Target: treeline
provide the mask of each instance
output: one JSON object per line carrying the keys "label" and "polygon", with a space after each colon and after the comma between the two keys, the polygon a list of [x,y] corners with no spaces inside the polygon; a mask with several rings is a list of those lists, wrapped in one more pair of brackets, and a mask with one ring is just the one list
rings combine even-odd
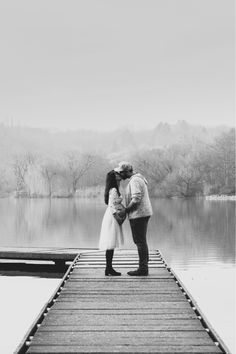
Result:
{"label": "treeline", "polygon": [[149,181],[149,185],[150,191],[153,196],[166,197],[174,197],[172,196],[187,197],[204,195],[221,194],[231,195],[235,193],[235,129],[232,129],[225,133],[220,134],[211,144],[204,143],[198,140],[193,141],[192,144],[179,144],[173,145],[164,150],[158,149],[147,151],[132,157],[137,169],[146,176]]}
{"label": "treeline", "polygon": [[[164,148],[148,149],[133,153],[129,153],[124,157],[133,163],[135,169],[145,175],[149,182],[150,195],[161,197],[186,197],[216,194],[235,194],[235,130],[231,129],[227,132],[222,133],[210,143],[195,139],[191,142],[181,142]],[[27,151],[12,155],[8,163],[2,163],[0,170],[0,195],[13,194],[17,197],[71,197],[79,195],[88,196],[94,196],[103,190],[106,173],[114,167],[121,158],[118,152],[116,158],[111,161],[108,148],[107,155],[96,154],[72,150],[54,155],[45,157],[42,153],[38,153]]]}
{"label": "treeline", "polygon": [[104,176],[111,167],[107,159],[99,156],[75,151],[69,151],[54,158],[46,158],[34,153],[28,152],[14,155],[8,165],[0,171],[0,190],[2,195],[14,193],[15,197],[71,197],[75,196],[78,188],[101,186],[104,182]]}

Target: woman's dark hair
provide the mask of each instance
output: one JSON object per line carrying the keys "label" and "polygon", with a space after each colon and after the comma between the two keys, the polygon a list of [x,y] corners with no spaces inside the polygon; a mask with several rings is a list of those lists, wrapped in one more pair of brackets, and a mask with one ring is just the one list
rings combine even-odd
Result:
{"label": "woman's dark hair", "polygon": [[116,173],[113,169],[112,171],[108,172],[106,177],[106,181],[104,197],[105,203],[108,204],[109,200],[109,193],[110,189],[115,188],[116,188],[119,196],[120,196],[120,194],[116,178]]}

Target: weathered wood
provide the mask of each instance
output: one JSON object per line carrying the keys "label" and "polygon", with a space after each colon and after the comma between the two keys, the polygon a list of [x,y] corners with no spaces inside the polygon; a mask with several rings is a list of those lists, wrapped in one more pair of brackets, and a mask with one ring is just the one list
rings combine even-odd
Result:
{"label": "weathered wood", "polygon": [[[170,287],[174,287],[177,289],[175,282],[173,282],[173,278],[151,278],[151,276],[148,280],[147,277],[139,277],[139,279],[133,279],[129,280],[129,278],[121,277],[117,278],[115,282],[113,278],[114,277],[102,277],[86,278],[86,280],[84,280],[85,274],[84,277],[74,278],[70,278],[70,282],[67,282],[68,285],[74,286],[78,287],[87,285],[94,288],[94,285],[96,288],[96,284],[101,287],[102,286],[114,286],[114,288],[119,287],[123,288],[123,286],[127,286],[132,288],[132,286],[135,288],[146,288],[151,288],[155,287],[159,288]],[[143,280],[143,284],[139,285],[140,281]]]}
{"label": "weathered wood", "polygon": [[[122,250],[118,251],[120,252],[116,251],[114,253],[113,259],[120,258],[130,259],[131,258],[138,258],[138,251],[134,251],[133,253],[127,253],[127,250]],[[85,253],[81,253],[79,257],[80,259],[89,258],[93,259],[100,258],[104,258],[106,257],[106,253],[98,253],[94,254],[90,252]],[[158,259],[162,259],[161,255],[154,252],[155,253],[150,252],[149,255],[149,259],[153,258]]]}
{"label": "weathered wood", "polygon": [[[70,294],[71,296],[75,295],[76,297],[80,296],[97,295],[111,296],[112,295],[129,295],[129,296],[134,294],[134,290],[127,288],[129,289],[119,290],[115,290],[111,288],[99,289],[94,289],[86,290],[88,291],[78,288],[70,287],[72,288],[68,288],[62,289],[62,293],[63,295],[68,294],[66,295]],[[143,296],[146,295],[150,295],[152,294],[157,296],[160,294],[168,294],[166,295],[175,294],[182,294],[180,290],[175,288],[176,289],[170,288],[160,288],[155,291],[155,288],[150,289],[150,291],[148,291],[144,288],[141,289],[137,288],[138,294]]]}
{"label": "weathered wood", "polygon": [[[79,272],[71,275],[71,280],[75,279],[79,279],[83,278],[83,280],[86,275],[89,275],[88,279],[85,280],[87,281],[90,279],[95,279],[100,278],[104,281],[104,267],[96,268],[90,267],[92,268],[79,268],[81,269],[81,273]],[[149,281],[152,279],[163,279],[172,280],[173,276],[166,274],[154,274],[150,273],[149,278],[148,280],[146,278],[148,277],[144,276],[139,276],[139,282],[141,279],[145,279],[144,281]],[[121,271],[122,275],[122,277],[126,277],[129,282],[133,281],[137,281],[137,279],[132,279],[135,277],[131,277],[127,275],[126,276],[126,272],[130,270],[135,270],[131,268],[128,268],[130,269],[125,268],[125,271]],[[106,276],[106,281],[114,281],[114,277],[108,276],[107,278]],[[122,269],[120,268],[116,268],[117,272],[118,271]],[[121,279],[122,282],[125,279]]]}
{"label": "weathered wood", "polygon": [[[82,264],[82,266],[79,262],[74,268],[74,271],[77,273],[83,272],[87,272],[91,270],[91,268],[96,268],[96,272],[94,271],[95,274],[101,274],[104,278],[105,272],[104,274],[105,268],[105,263],[103,266],[102,264],[98,266],[94,265],[89,266],[89,264]],[[159,274],[165,273],[169,275],[171,275],[161,263],[160,265],[156,265],[153,267],[149,268],[149,276],[155,276]],[[126,272],[134,268],[138,268],[138,263],[136,264],[131,265],[127,262],[128,263],[118,266],[113,265],[115,269],[123,268],[122,269],[122,276],[128,277]],[[92,275],[92,273],[89,274]]]}
{"label": "weathered wood", "polygon": [[[154,266],[155,270],[151,269],[150,274],[148,275],[153,276],[162,275],[160,274],[171,276],[171,275],[167,270],[165,267],[155,267]],[[81,274],[81,272],[84,272],[84,265],[83,267],[79,266],[75,266],[74,269],[73,274]],[[125,273],[130,270],[129,264],[127,262],[121,271],[125,274],[122,275],[124,276],[128,275]],[[104,263],[103,267],[98,267],[96,273],[101,274],[104,278],[104,273],[105,265]],[[115,264],[113,263],[114,268],[118,268],[120,267],[115,267]],[[90,267],[88,267],[89,269],[87,270],[90,270]],[[136,266],[137,268],[137,263]]]}
{"label": "weathered wood", "polygon": [[145,346],[137,345],[139,346],[131,345],[114,345],[111,343],[105,346],[93,346],[89,344],[85,346],[75,345],[76,346],[68,345],[70,346],[64,345],[60,346],[56,345],[55,346],[41,345],[32,345],[27,352],[29,354],[73,354],[86,353],[93,354],[102,353],[106,354],[111,353],[127,354],[125,353],[134,354],[153,353],[160,354],[169,353],[173,354],[177,353],[186,354],[201,354],[205,353],[210,354],[217,354],[222,352],[219,348],[214,345],[151,345]]}
{"label": "weathered wood", "polygon": [[[193,312],[189,313],[180,313],[154,314],[150,313],[146,314],[115,314],[113,311],[112,315],[110,314],[96,314],[92,313],[88,314],[88,312],[81,314],[75,313],[77,314],[72,313],[68,316],[61,313],[58,314],[53,311],[51,315],[46,317],[44,321],[44,325],[80,325],[94,323],[98,324],[103,323],[128,325],[131,324],[140,323],[144,324],[147,323],[151,323],[158,320],[158,323],[163,320],[168,320],[191,319],[196,319],[196,316]],[[40,329],[43,330],[43,327]]]}
{"label": "weathered wood", "polygon": [[[114,255],[114,257],[120,256],[127,257],[134,255],[137,256],[138,252],[137,253],[137,249],[131,249],[127,250],[119,249],[121,250],[116,249]],[[85,257],[94,257],[105,256],[105,251],[101,251],[95,250],[93,251],[89,250],[91,251],[81,253],[80,256],[80,258]],[[158,257],[160,256],[160,252],[158,251],[149,250],[149,257],[153,256]]]}
{"label": "weathered wood", "polygon": [[[106,264],[106,260],[105,259],[97,260],[81,259],[79,263],[80,264],[75,267],[77,267],[80,265],[86,264],[93,265],[91,264],[100,265],[104,265]],[[124,258],[125,259],[113,259],[113,265],[118,264],[123,264],[127,265],[127,264],[131,265],[133,264],[137,265],[138,263],[138,259],[132,260],[128,260]],[[149,266],[152,264],[159,264],[163,265],[163,262],[160,260],[149,260]]]}
{"label": "weathered wood", "polygon": [[152,345],[166,345],[167,340],[169,345],[211,345],[212,342],[209,336],[208,337],[204,331],[197,332],[193,331],[185,332],[176,331],[166,332],[160,332],[156,333],[155,331],[149,332],[145,332],[141,331],[137,332],[130,331],[112,332],[105,332],[77,331],[65,332],[57,330],[55,332],[41,331],[36,334],[31,344],[37,345],[46,343],[53,345],[70,345],[74,344],[85,345],[89,344],[92,345],[109,345],[111,342],[115,345],[149,345],[151,340]]}
{"label": "weathered wood", "polygon": [[131,279],[124,276],[119,277],[115,282],[113,278],[109,276],[107,277],[102,276],[94,278],[89,278],[83,279],[85,278],[76,277],[76,281],[73,283],[74,278],[70,277],[70,281],[67,286],[83,287],[92,286],[99,289],[99,287],[109,287],[113,288],[123,286],[126,288],[134,289],[135,287],[140,289],[145,288],[149,289],[149,287],[157,288],[171,287],[177,289],[180,287],[176,287],[176,283],[173,281],[173,278],[158,278],[150,277],[136,279]]}
{"label": "weathered wood", "polygon": [[58,260],[69,261],[73,261],[80,251],[80,249],[76,248],[38,248],[40,247],[29,248],[17,247],[19,248],[7,247],[0,247],[0,259],[31,260],[47,260],[54,261]]}
{"label": "weathered wood", "polygon": [[[145,295],[145,296],[141,294],[139,295],[112,295],[112,296],[108,294],[106,295],[101,295],[97,294],[93,295],[90,294],[89,299],[90,302],[97,302],[95,303],[102,302],[111,303],[118,302],[116,303],[123,302],[131,303],[135,302],[136,306],[137,306],[145,301],[146,303],[151,302],[185,302],[186,298],[181,294],[160,294],[157,296],[156,294],[152,295],[152,294]],[[88,300],[88,296],[84,295],[76,296],[78,295],[70,294],[64,294],[62,293],[58,299],[57,301],[60,302],[75,302],[73,301],[87,302]]]}
{"label": "weathered wood", "polygon": [[76,309],[137,309],[137,307],[145,308],[157,309],[162,308],[166,308],[170,309],[175,308],[179,308],[184,309],[189,308],[190,305],[186,302],[151,302],[145,303],[147,302],[141,302],[137,305],[137,304],[131,302],[127,303],[121,303],[123,302],[118,303],[106,302],[82,302],[78,301],[68,302],[61,302],[57,301],[54,305],[55,310],[56,309],[71,309],[69,310]]}
{"label": "weathered wood", "polygon": [[81,325],[80,327],[71,325],[69,326],[54,326],[53,333],[57,328],[57,331],[64,332],[75,333],[80,330],[92,332],[100,332],[98,331],[105,332],[103,331],[116,332],[124,331],[126,332],[130,331],[135,332],[139,332],[141,331],[150,334],[150,332],[165,331],[193,331],[198,331],[202,329],[202,325],[201,325],[200,321],[194,321],[182,320],[185,322],[180,324],[178,323],[157,324],[133,325],[128,326],[124,325],[112,325],[114,326],[108,325]]}
{"label": "weathered wood", "polygon": [[[99,269],[104,269],[105,265],[105,263],[103,264],[91,264],[87,263],[89,264],[80,264],[75,267],[75,268],[84,269]],[[151,264],[149,265],[149,269],[155,268],[164,268],[164,265],[160,263],[161,264]],[[138,262],[129,265],[129,270],[138,268]],[[128,262],[125,264],[120,264],[116,266],[120,268],[122,269],[125,268],[126,270]],[[114,265],[115,267],[115,262]]]}
{"label": "weathered wood", "polygon": [[139,307],[135,307],[132,309],[113,309],[115,308],[107,309],[72,309],[74,310],[66,309],[61,309],[57,310],[54,305],[53,307],[53,311],[50,310],[50,316],[46,316],[45,318],[51,318],[51,316],[64,315],[68,316],[75,315],[84,315],[82,314],[94,315],[98,314],[99,316],[108,315],[126,315],[126,314],[131,316],[138,315],[148,315],[173,314],[193,314],[196,319],[196,315],[190,306],[183,311],[183,308],[158,308],[154,309],[148,308],[144,309]]}
{"label": "weathered wood", "polygon": [[[127,256],[129,257],[123,256],[124,257],[118,256],[120,257],[113,257],[113,262],[127,262],[125,263],[133,262],[137,262],[139,261],[138,256]],[[103,257],[85,257],[79,258],[79,261],[82,262],[105,262],[105,256]],[[154,257],[154,256],[149,258],[149,262],[155,262],[159,263],[162,262],[162,258],[160,257]]]}
{"label": "weathered wood", "polygon": [[185,319],[183,320],[175,320],[177,321],[169,320],[165,320],[154,323],[154,321],[150,321],[145,323],[135,323],[127,325],[126,323],[122,324],[114,324],[103,322],[97,324],[91,323],[86,324],[74,325],[73,324],[67,325],[52,325],[50,326],[48,325],[45,327],[47,332],[51,329],[54,333],[56,331],[65,332],[72,332],[87,331],[94,332],[103,331],[116,332],[123,331],[127,332],[131,331],[132,332],[136,331],[137,332],[141,331],[143,332],[147,332],[148,336],[152,332],[163,331],[167,332],[168,331],[194,331],[194,330],[198,331],[202,330],[202,325],[199,321],[192,319],[189,320]]}
{"label": "weathered wood", "polygon": [[114,265],[117,270],[121,269],[122,277],[105,277],[104,273],[105,261],[104,263],[105,252],[82,255],[70,275],[54,304],[49,310],[34,337],[26,354],[65,353],[127,353],[131,354],[158,353],[179,353],[183,354],[192,353],[223,353],[220,349],[216,347],[192,308],[188,300],[179,287],[171,274],[166,268],[160,256],[152,253],[150,265],[150,275],[146,277],[129,277],[126,272],[137,267],[137,251],[126,252],[118,251],[114,260]]}
{"label": "weathered wood", "polygon": [[62,290],[63,293],[69,292],[73,292],[80,293],[78,292],[87,293],[99,291],[109,293],[115,292],[113,293],[119,294],[121,291],[123,294],[128,293],[134,294],[136,291],[144,293],[147,292],[150,294],[154,293],[156,294],[160,293],[177,292],[182,292],[175,284],[165,283],[163,282],[156,285],[151,283],[148,286],[148,290],[146,284],[141,285],[129,284],[128,282],[118,283],[109,283],[97,282],[97,286],[94,282],[89,282],[85,281],[85,282],[79,284],[76,282],[71,282],[64,288]]}

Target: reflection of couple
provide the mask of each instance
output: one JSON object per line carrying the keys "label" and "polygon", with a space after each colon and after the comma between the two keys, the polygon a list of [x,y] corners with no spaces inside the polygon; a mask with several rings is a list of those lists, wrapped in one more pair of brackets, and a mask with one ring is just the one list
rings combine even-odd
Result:
{"label": "reflection of couple", "polygon": [[[112,262],[114,251],[114,249],[123,243],[123,234],[122,225],[127,215],[129,219],[134,243],[136,244],[138,250],[139,262],[138,270],[130,271],[127,274],[131,276],[144,276],[148,275],[148,261],[149,257],[148,252],[148,247],[146,239],[147,227],[149,219],[152,214],[152,207],[149,198],[146,179],[139,173],[135,173],[131,164],[124,162],[120,162],[118,167],[111,171],[107,174],[105,192],[105,203],[108,205],[102,222],[99,245],[99,249],[106,250],[106,266],[105,275],[119,276],[121,273],[115,271],[112,267]],[[119,190],[119,186],[122,179],[130,179],[126,191],[125,196],[126,208],[122,203],[123,199]]]}

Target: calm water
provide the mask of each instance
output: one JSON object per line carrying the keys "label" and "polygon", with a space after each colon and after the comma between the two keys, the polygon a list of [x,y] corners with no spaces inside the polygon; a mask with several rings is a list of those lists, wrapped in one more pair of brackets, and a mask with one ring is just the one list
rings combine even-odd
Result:
{"label": "calm water", "polygon": [[[174,200],[153,200],[154,215],[151,219],[148,232],[149,249],[159,249],[169,264],[181,278],[213,326],[234,354],[235,309],[235,201],[207,201],[203,199],[197,200],[192,199],[188,200],[178,199]],[[25,247],[63,247],[96,248],[98,244],[100,226],[105,207],[103,203],[99,201],[78,199],[56,199],[52,200],[42,199],[0,199],[0,246]],[[125,241],[123,248],[135,248],[127,220],[124,225]],[[36,281],[42,285],[43,279],[28,279],[28,285]],[[17,278],[11,278],[11,284],[9,290],[17,284]],[[7,290],[6,282],[10,280],[4,278],[4,285]],[[46,280],[52,285],[53,280]],[[43,292],[43,286],[39,285]]]}

